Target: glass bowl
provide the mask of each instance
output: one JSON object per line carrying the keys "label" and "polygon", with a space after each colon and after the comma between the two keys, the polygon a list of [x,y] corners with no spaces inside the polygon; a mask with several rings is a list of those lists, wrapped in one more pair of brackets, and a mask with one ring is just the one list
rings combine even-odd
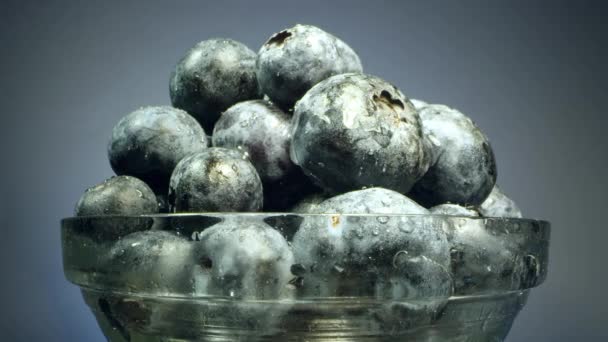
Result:
{"label": "glass bowl", "polygon": [[526,302],[529,292],[546,279],[550,230],[549,222],[525,219],[415,215],[256,213],[212,213],[208,214],[172,214],[129,217],[119,216],[65,218],[62,222],[63,264],[67,279],[78,286],[108,340],[126,342],[235,341],[504,341],[515,318]]}

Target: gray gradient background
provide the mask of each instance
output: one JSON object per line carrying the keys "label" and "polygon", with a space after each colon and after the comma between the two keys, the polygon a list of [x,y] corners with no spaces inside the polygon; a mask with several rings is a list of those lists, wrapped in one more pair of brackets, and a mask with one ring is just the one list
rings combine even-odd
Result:
{"label": "gray gradient background", "polygon": [[508,341],[605,341],[607,337],[606,243],[607,185],[606,111],[607,89],[607,7],[602,2],[578,1],[439,1],[415,2],[381,1],[279,1],[267,2],[191,1],[161,2],[1,1],[0,6],[0,73],[1,213],[0,260],[1,264],[0,341],[100,341],[104,340],[76,288],[65,281],[62,273],[59,234],[59,218],[72,215],[73,205],[84,189],[112,175],[106,159],[106,145],[111,129],[121,116],[144,104],[168,104],[168,75],[176,60],[195,42],[211,37],[231,37],[257,49],[271,33],[300,22],[320,26],[344,39],[359,53],[367,72],[388,79],[410,96],[452,105],[469,114],[491,139],[499,164],[499,184],[515,198],[528,216],[547,219],[554,223],[549,281],[535,291],[514,326]]}

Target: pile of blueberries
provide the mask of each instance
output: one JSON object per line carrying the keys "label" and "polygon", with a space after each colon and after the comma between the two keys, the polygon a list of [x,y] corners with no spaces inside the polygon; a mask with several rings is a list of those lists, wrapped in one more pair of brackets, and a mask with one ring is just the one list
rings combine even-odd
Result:
{"label": "pile of blueberries", "polygon": [[298,25],[270,36],[257,54],[241,43],[228,39],[211,39],[198,43],[179,61],[171,75],[169,88],[172,106],[143,107],[123,117],[113,129],[108,149],[109,162],[117,175],[87,190],[76,205],[76,216],[133,215],[175,212],[232,212],[371,213],[391,211],[396,214],[425,214],[506,217],[522,217],[519,208],[496,187],[496,162],[488,139],[468,117],[453,108],[408,98],[399,89],[380,78],[363,73],[359,57],[348,45],[336,37],[314,26]]}
{"label": "pile of blueberries", "polygon": [[[170,78],[170,96],[173,106],[145,107],[128,114],[114,127],[108,148],[110,164],[117,175],[87,190],[76,205],[76,216],[125,215],[129,216],[160,213],[264,212],[336,215],[305,215],[294,235],[287,238],[271,225],[235,215],[197,234],[194,245],[166,231],[137,232],[116,243],[116,254],[108,258],[118,265],[125,265],[125,253],[160,268],[165,278],[154,283],[159,286],[173,278],[194,293],[281,298],[287,285],[294,285],[303,296],[363,295],[436,297],[472,293],[482,284],[494,286],[493,280],[509,285],[525,272],[524,260],[506,250],[503,243],[472,219],[469,228],[448,236],[438,227],[412,227],[394,214],[467,216],[472,217],[522,217],[519,209],[496,185],[496,162],[488,139],[469,118],[454,108],[407,98],[398,88],[377,77],[364,74],[358,55],[340,39],[314,26],[298,25],[272,35],[256,54],[241,43],[226,39],[211,39],[197,44],[178,62]],[[145,265],[127,263],[132,286],[154,275]],[[177,266],[191,254],[202,262],[191,272]],[[365,214],[356,222],[338,214]]]}

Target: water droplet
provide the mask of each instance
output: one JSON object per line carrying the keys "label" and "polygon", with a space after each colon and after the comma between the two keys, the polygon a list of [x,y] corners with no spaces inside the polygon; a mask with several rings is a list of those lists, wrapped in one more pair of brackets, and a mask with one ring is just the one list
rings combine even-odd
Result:
{"label": "water droplet", "polygon": [[372,233],[374,236],[378,236],[379,234],[379,230],[376,228],[375,227],[372,231]]}
{"label": "water droplet", "polygon": [[234,164],[233,164],[231,168],[232,168],[233,171],[237,172],[238,170],[237,166]]}
{"label": "water droplet", "polygon": [[334,265],[333,269],[335,269],[333,270],[339,273],[343,273],[344,272],[344,268],[338,265]]}
{"label": "water droplet", "polygon": [[229,295],[230,297],[234,297],[235,295],[234,291],[232,290],[230,290]]}
{"label": "water droplet", "polygon": [[389,217],[387,216],[378,216],[376,219],[379,223],[384,224],[385,224],[389,221]]}
{"label": "water droplet", "polygon": [[397,268],[405,263],[406,263],[409,258],[409,254],[406,250],[402,250],[402,251],[397,252],[393,258],[393,267],[396,268]]}
{"label": "water droplet", "polygon": [[400,230],[405,233],[411,233],[414,229],[414,225],[408,222],[403,222],[399,227]]}
{"label": "water droplet", "polygon": [[431,143],[437,147],[440,147],[441,145],[440,141],[433,135],[428,135],[428,139],[429,139]]}

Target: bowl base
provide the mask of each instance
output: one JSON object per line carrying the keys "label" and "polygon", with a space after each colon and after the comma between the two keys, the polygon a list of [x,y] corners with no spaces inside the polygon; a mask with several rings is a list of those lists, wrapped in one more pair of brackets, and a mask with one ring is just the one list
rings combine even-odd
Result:
{"label": "bowl base", "polygon": [[427,309],[432,306],[412,302],[383,304],[358,300],[322,301],[295,301],[251,302],[220,299],[197,299],[140,296],[83,289],[82,293],[86,302],[92,310],[102,331],[110,342],[139,342],[248,341],[373,342],[421,341],[426,342],[499,342],[505,339],[515,318],[527,300],[528,291],[517,291],[492,295],[452,297],[445,305],[431,312]]}

